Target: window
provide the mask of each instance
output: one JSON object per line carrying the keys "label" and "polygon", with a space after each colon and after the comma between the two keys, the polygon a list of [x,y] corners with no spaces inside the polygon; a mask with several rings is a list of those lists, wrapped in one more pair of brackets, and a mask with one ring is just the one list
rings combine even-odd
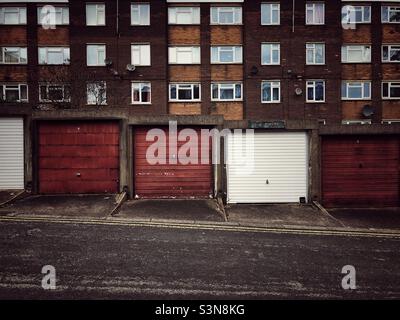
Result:
{"label": "window", "polygon": [[150,66],[151,64],[151,48],[150,44],[132,44],[131,47],[131,64],[135,65],[136,66]]}
{"label": "window", "polygon": [[27,84],[0,84],[0,101],[5,102],[28,102],[28,88]]}
{"label": "window", "polygon": [[242,101],[242,83],[214,83],[211,85],[212,97],[212,101]]}
{"label": "window", "polygon": [[169,7],[168,10],[168,18],[169,24],[200,24],[200,8],[198,7]]}
{"label": "window", "polygon": [[400,99],[400,81],[395,81],[397,82],[383,82],[382,85],[382,98],[385,99]]}
{"label": "window", "polygon": [[306,6],[306,24],[309,25],[323,25],[324,23],[325,9],[324,3],[307,3]]}
{"label": "window", "polygon": [[200,84],[195,83],[197,84],[170,84],[169,89],[169,100],[172,101],[180,102],[193,101],[200,101],[201,99]]}
{"label": "window", "polygon": [[381,12],[382,18],[382,22],[385,23],[400,23],[400,6],[382,6],[382,10]]}
{"label": "window", "polygon": [[278,43],[265,43],[263,44],[262,45],[262,65],[279,65],[280,63],[280,44]]}
{"label": "window", "polygon": [[242,8],[240,7],[211,7],[210,12],[211,10],[211,24],[227,25],[242,24]]}
{"label": "window", "polygon": [[278,3],[263,3],[265,4],[261,4],[261,24],[264,25],[279,25],[280,23],[280,4]]}
{"label": "window", "polygon": [[400,45],[383,45],[382,48],[382,61],[385,62],[400,62]]}
{"label": "window", "polygon": [[87,83],[87,104],[90,105],[105,105],[107,104],[106,93],[106,82],[102,81],[99,82]]}
{"label": "window", "polygon": [[151,83],[132,83],[132,104],[150,104],[151,102]]}
{"label": "window", "polygon": [[27,62],[27,48],[17,47],[0,47],[0,64],[26,64]]}
{"label": "window", "polygon": [[[38,24],[49,25],[68,25],[69,23],[69,8],[67,7],[62,7],[46,6],[44,7],[38,7]],[[51,10],[51,8],[54,8],[55,10]]]}
{"label": "window", "polygon": [[169,63],[172,64],[200,64],[201,59],[200,56],[200,47],[191,47],[181,46],[179,47],[169,47]]}
{"label": "window", "polygon": [[342,62],[347,63],[367,63],[371,62],[371,46],[367,45],[345,45],[347,46],[342,46]]}
{"label": "window", "polygon": [[306,82],[307,94],[307,102],[325,102],[325,81],[321,80],[311,80],[313,81],[308,81]]}
{"label": "window", "polygon": [[89,44],[91,45],[87,45],[87,66],[105,66],[106,52],[106,46],[103,44]]}
{"label": "window", "polygon": [[105,4],[86,4],[86,25],[89,26],[98,26],[105,25]]}
{"label": "window", "polygon": [[307,43],[306,46],[306,64],[309,65],[321,64],[325,64],[325,44],[319,43]]}
{"label": "window", "polygon": [[280,81],[263,81],[262,84],[262,103],[279,103],[280,101]]}
{"label": "window", "polygon": [[371,82],[359,81],[343,81],[342,84],[342,100],[366,100],[371,99]]}
{"label": "window", "polygon": [[70,49],[66,47],[40,47],[39,50],[39,64],[56,65],[69,64],[70,62]]}
{"label": "window", "polygon": [[70,101],[70,86],[66,85],[58,84],[40,84],[39,87],[39,98],[40,102],[66,102]]}
{"label": "window", "polygon": [[0,24],[17,25],[22,24],[26,24],[26,8],[24,7],[4,7],[0,8]]}
{"label": "window", "polygon": [[344,6],[342,9],[342,23],[348,23],[346,24],[355,23],[371,23],[371,6]]}
{"label": "window", "polygon": [[218,47],[211,47],[211,63],[216,64],[242,63],[243,61],[242,48],[241,46],[222,46]]}
{"label": "window", "polygon": [[150,25],[150,4],[132,4],[131,7],[131,25]]}

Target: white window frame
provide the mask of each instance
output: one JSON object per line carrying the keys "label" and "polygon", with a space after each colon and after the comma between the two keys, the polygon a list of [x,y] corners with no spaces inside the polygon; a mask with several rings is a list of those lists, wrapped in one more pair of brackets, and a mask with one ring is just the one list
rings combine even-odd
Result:
{"label": "white window frame", "polygon": [[[105,3],[104,3],[98,2],[100,3],[86,3],[86,26],[105,26],[106,24],[106,8]],[[95,8],[96,16],[96,23],[89,23],[88,18],[88,12],[90,7],[94,7]],[[103,13],[103,19],[100,19],[100,17],[99,13]]]}
{"label": "white window frame", "polygon": [[[132,3],[131,6],[131,25],[134,26],[150,26],[150,24],[151,8],[150,3]],[[143,7],[147,7],[148,9],[148,15],[146,18],[146,22],[142,23],[142,13],[143,15],[142,9]],[[133,18],[133,12],[136,10],[139,18],[139,21],[135,22]]]}
{"label": "white window frame", "polygon": [[[168,58],[169,64],[186,65],[201,64],[201,50],[200,46],[170,46],[168,49]],[[182,52],[191,53],[191,61],[186,62],[184,61],[179,61],[179,55],[180,51],[182,54]]]}
{"label": "white window frame", "polygon": [[[135,105],[150,105],[151,103],[151,97],[152,93],[151,82],[132,82],[131,85],[131,103]],[[149,101],[143,101],[142,97],[143,89],[146,86],[150,88],[149,97]],[[139,101],[135,101],[134,98],[134,90],[137,89],[139,90]]]}
{"label": "white window frame", "polygon": [[[169,86],[169,102],[201,102],[201,84],[199,83],[170,83]],[[184,89],[183,87],[188,87],[190,86],[191,93],[192,99],[179,99],[179,91],[180,89]],[[199,90],[199,98],[197,99],[193,98],[194,96],[194,90],[195,86],[198,86]],[[174,99],[172,98],[171,91],[173,87],[176,87],[176,98]],[[185,88],[186,91],[188,89],[186,88]]]}
{"label": "white window frame", "polygon": [[[358,5],[350,6],[352,5],[347,5],[342,7],[342,22],[344,23],[365,24],[370,24],[371,20],[372,10],[370,5]],[[361,15],[362,19],[361,21],[357,21],[357,11],[361,11]],[[369,8],[369,17],[367,20],[366,17],[366,8]],[[347,7],[347,11],[348,12],[344,13],[344,9],[345,11]],[[349,11],[354,7],[354,11]]]}
{"label": "white window frame", "polygon": [[[87,85],[86,91],[87,101],[86,105],[107,105],[107,86],[106,81],[98,81],[96,82],[88,82]],[[101,88],[104,88],[105,101],[101,101],[101,103],[100,104],[95,101],[93,102],[89,100],[89,97],[91,93],[89,95],[89,86],[93,85],[97,85],[98,84],[103,84],[105,85]],[[98,86],[97,91],[99,87],[100,89],[100,86]]]}
{"label": "white window frame", "polygon": [[[347,44],[342,46],[341,53],[341,62],[344,63],[371,63],[372,59],[371,55],[372,55],[371,45],[355,44]],[[363,59],[362,61],[355,60],[353,61],[349,61],[349,51],[356,51],[360,50],[361,48]],[[367,50],[369,50],[369,60],[365,60]],[[344,50],[345,52],[345,57],[344,55]],[[346,55],[346,60],[343,58],[345,58]]]}
{"label": "white window frame", "polygon": [[[17,102],[19,103],[28,102],[29,98],[28,85],[25,83],[0,83],[1,89],[2,87],[2,92],[0,92],[0,99],[5,98],[6,96],[6,91],[9,90],[13,90],[17,89],[14,87],[17,87],[19,96],[19,99],[16,101],[6,101],[4,100],[5,103],[13,103]],[[26,99],[21,99],[21,87],[24,86],[26,87]]]}
{"label": "white window frame", "polygon": [[[132,43],[131,46],[131,64],[137,66],[146,67],[151,66],[151,45],[148,43]],[[135,55],[134,52],[137,52],[140,61],[135,61],[134,58]]]}
{"label": "white window frame", "polygon": [[[273,25],[280,25],[280,3],[272,2],[269,3],[265,2],[267,3],[261,3],[261,25],[266,25],[264,26]],[[271,23],[268,23],[264,22],[263,18],[263,14],[267,14],[266,13],[270,14],[271,19]],[[273,11],[278,11],[278,21],[274,22],[273,19]]]}
{"label": "white window frame", "polygon": [[[226,83],[228,82],[213,82],[215,83],[211,83],[211,101],[229,102],[236,101],[243,101],[243,83],[241,82],[232,82]],[[221,90],[224,86],[227,89],[233,89],[233,99],[222,99],[221,96]],[[213,92],[214,86],[218,86],[218,98],[214,98],[213,96]],[[241,96],[240,98],[236,98],[236,86],[237,86],[240,85],[240,90]]]}
{"label": "white window frame", "polygon": [[[280,59],[281,52],[280,47],[280,43],[274,42],[266,42],[261,44],[261,65],[280,65],[280,63],[281,57]],[[269,48],[271,60],[270,62],[264,62],[263,59],[264,54],[264,50],[268,50],[266,46],[270,46],[270,50]],[[275,51],[278,50],[278,61],[276,62],[273,61],[273,51]],[[275,47],[276,45],[277,47],[277,48]]]}
{"label": "white window frame", "polygon": [[[281,102],[281,81],[279,80],[263,80],[261,83],[261,103],[266,104],[282,103]],[[271,101],[268,101],[263,99],[264,95],[263,94],[264,84],[267,84],[265,83],[270,83],[270,91]],[[278,100],[274,100],[274,94],[273,96],[274,89],[278,89],[279,94],[278,96]]]}
{"label": "white window frame", "polygon": [[[381,7],[381,22],[384,23],[389,23],[396,24],[400,23],[400,21],[390,21],[390,15],[391,11],[399,11],[400,13],[400,6],[391,6],[385,5]],[[386,7],[388,11],[388,16],[386,17],[385,18],[383,14],[385,9]]]}
{"label": "white window frame", "polygon": [[[326,48],[325,43],[306,43],[306,65],[325,65],[326,57],[325,58],[326,52]],[[316,59],[317,46],[322,46],[323,53],[322,58],[323,56],[323,61],[321,62],[317,62]],[[308,51],[311,50],[313,51],[313,61],[311,62],[308,61]]]}
{"label": "white window frame", "polygon": [[[15,47],[7,46],[3,46],[1,47],[0,48],[0,64],[27,64],[27,47]],[[18,62],[6,62],[5,56],[5,52],[7,51],[18,52]],[[24,57],[25,58],[25,62],[21,62],[21,61]]]}
{"label": "white window frame", "polygon": [[[39,83],[39,102],[69,102],[71,101],[71,97],[66,98],[65,95],[66,89],[69,85],[64,84],[52,83]],[[63,99],[62,100],[58,100],[44,99],[41,94],[41,87],[42,87],[44,86],[46,87],[46,91],[47,97],[49,94],[49,87],[58,87],[62,88]]]}
{"label": "white window frame", "polygon": [[[0,25],[26,25],[27,23],[27,11],[26,7],[0,7]],[[5,18],[7,13],[13,13],[18,15],[18,22],[16,23],[6,23]]]}
{"label": "white window frame", "polygon": [[[399,49],[395,49],[395,50],[400,52],[400,44],[385,44],[383,45],[382,46],[382,50],[381,55],[383,64],[384,63],[400,63],[400,59],[398,60],[390,60],[391,58],[391,54],[389,53],[393,50],[392,47],[396,47]],[[385,47],[387,47],[388,53],[388,58],[386,61],[384,58],[384,51]]]}
{"label": "white window frame", "polygon": [[[52,11],[45,12],[46,15],[43,15],[42,9],[45,7],[41,6],[37,8],[38,17],[37,15],[38,22],[39,26],[43,24],[43,20],[48,26],[48,24],[57,25],[69,25],[69,7],[65,6],[55,6],[55,12],[50,12]],[[58,15],[61,15],[61,22],[56,20]],[[49,15],[47,18],[47,13]]]}
{"label": "white window frame", "polygon": [[[243,47],[241,46],[227,46],[223,45],[225,46],[211,46],[211,64],[242,64],[243,62]],[[221,52],[223,52],[224,51],[232,51],[232,53],[233,61],[229,62],[222,62],[221,59]],[[214,59],[214,52],[216,52],[217,58],[217,60]]]}
{"label": "white window frame", "polygon": [[[372,83],[371,81],[367,81],[347,80],[343,80],[342,82],[341,95],[341,99],[345,101],[360,100],[371,100]],[[348,93],[350,87],[361,89],[361,97],[359,98],[351,98]],[[369,84],[369,94],[370,95],[366,96],[365,91],[365,84]],[[343,92],[343,87],[346,87],[344,88],[345,92]]]}
{"label": "white window frame", "polygon": [[[106,45],[104,44],[95,44],[91,43],[86,45],[87,66],[104,66],[106,65],[105,60],[107,59],[106,54]],[[96,63],[90,63],[89,60],[89,48],[92,47],[96,47],[97,56],[96,61],[97,59]],[[104,51],[104,61],[99,61],[99,53],[102,51]]]}
{"label": "white window frame", "polygon": [[[325,3],[321,2],[306,2],[306,19],[305,24],[308,25],[324,25],[325,23]],[[322,23],[317,23],[315,13],[316,15],[316,11],[315,9],[317,5],[322,5],[323,9],[323,19]],[[308,14],[309,6],[312,6],[312,22],[310,23],[308,23]]]}
{"label": "white window frame", "polygon": [[[243,23],[243,16],[242,7],[227,7],[211,6],[210,11],[210,24],[213,25],[242,25]],[[226,22],[221,22],[221,18],[220,16],[221,12],[230,13],[232,14],[233,18],[233,22],[232,23]],[[217,20],[214,20],[214,13],[216,10]],[[239,15],[239,19],[235,19],[238,17]]]}
{"label": "white window frame", "polygon": [[[391,97],[390,91],[392,87],[395,87],[400,89],[400,80],[396,81],[382,81],[382,86],[381,91],[382,99],[385,100],[400,100],[400,96],[398,97]],[[384,85],[387,84],[388,86],[388,96],[384,96]]]}
{"label": "white window frame", "polygon": [[[70,48],[68,47],[39,47],[38,50],[39,65],[69,65],[70,63]],[[60,52],[62,55],[63,59],[63,63],[59,64],[49,63],[49,52]],[[45,56],[45,61],[40,60],[43,52]]]}
{"label": "white window frame", "polygon": [[[200,23],[200,8],[199,6],[189,7],[183,7],[175,6],[173,7],[169,7],[168,10],[168,24],[171,25],[199,25]],[[191,16],[191,22],[184,23],[180,22],[178,22],[178,15],[180,14],[190,14]],[[173,15],[174,19],[171,19]]]}
{"label": "white window frame", "polygon": [[[326,81],[321,79],[319,80],[306,80],[306,102],[309,103],[325,103],[326,99]],[[316,83],[318,82],[322,82],[323,84],[323,100],[316,100]],[[309,88],[313,88],[313,99],[311,100],[309,99],[308,94],[308,90]]]}

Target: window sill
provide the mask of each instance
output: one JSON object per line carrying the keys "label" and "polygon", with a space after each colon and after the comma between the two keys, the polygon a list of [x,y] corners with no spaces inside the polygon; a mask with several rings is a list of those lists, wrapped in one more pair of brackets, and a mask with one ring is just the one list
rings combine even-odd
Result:
{"label": "window sill", "polygon": [[148,106],[152,105],[152,103],[131,103],[131,106]]}
{"label": "window sill", "polygon": [[323,104],[327,102],[325,101],[306,101],[306,103],[315,104]]}
{"label": "window sill", "polygon": [[168,103],[200,103],[203,101],[199,100],[168,100]]}
{"label": "window sill", "polygon": [[274,101],[272,102],[260,102],[263,104],[268,104],[266,105],[273,104],[280,104],[283,102],[281,101]]}
{"label": "window sill", "polygon": [[396,100],[400,100],[400,97],[386,98],[386,97],[381,99],[384,101],[389,101]]}
{"label": "window sill", "polygon": [[370,98],[341,98],[341,101],[372,101],[372,99]]}
{"label": "window sill", "polygon": [[218,103],[218,102],[222,102],[226,103],[227,102],[232,102],[230,103],[235,102],[243,102],[243,99],[239,100],[211,100],[211,102]]}
{"label": "window sill", "polygon": [[26,66],[29,64],[25,63],[0,63],[1,66]]}

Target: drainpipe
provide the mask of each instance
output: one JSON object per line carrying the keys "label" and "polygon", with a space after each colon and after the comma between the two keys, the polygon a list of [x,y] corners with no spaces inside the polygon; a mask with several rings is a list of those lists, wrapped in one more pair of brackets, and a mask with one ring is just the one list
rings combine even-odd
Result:
{"label": "drainpipe", "polygon": [[294,34],[295,30],[295,0],[293,0],[292,3],[292,31]]}

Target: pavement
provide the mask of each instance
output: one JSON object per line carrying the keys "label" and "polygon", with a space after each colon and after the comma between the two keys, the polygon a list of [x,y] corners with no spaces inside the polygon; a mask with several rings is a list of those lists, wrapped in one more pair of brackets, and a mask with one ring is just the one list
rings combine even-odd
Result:
{"label": "pavement", "polygon": [[20,193],[21,193],[21,190],[0,190],[0,205],[7,202],[11,200],[15,197]]}

